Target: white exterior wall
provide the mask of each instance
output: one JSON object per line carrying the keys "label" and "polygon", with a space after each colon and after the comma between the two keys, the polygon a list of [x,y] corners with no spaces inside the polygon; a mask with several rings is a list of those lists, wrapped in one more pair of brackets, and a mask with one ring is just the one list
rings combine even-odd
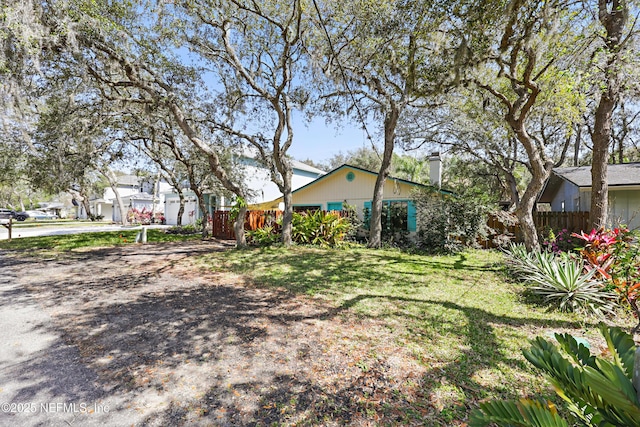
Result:
{"label": "white exterior wall", "polygon": [[[621,224],[625,224],[631,229],[640,229],[640,190],[628,189],[617,189],[614,187],[609,187],[609,227],[615,227]],[[591,188],[581,188],[579,192],[575,186],[566,182],[563,182],[551,204],[552,211],[562,211],[561,206],[561,201],[565,199],[565,211],[590,211],[591,197]],[[573,200],[570,206],[567,202]],[[577,209],[572,207],[577,205]]]}
{"label": "white exterior wall", "polygon": [[[185,198],[185,207],[182,219],[182,225],[194,224],[198,217],[199,208],[198,207],[197,198],[193,195],[187,195]],[[165,198],[164,209],[165,220],[167,225],[177,225],[177,218],[180,204],[177,195],[172,195]]]}
{"label": "white exterior wall", "polygon": [[[251,165],[246,165],[243,167],[245,175],[245,185],[254,195],[246,201],[250,204],[257,204],[271,201],[283,196],[276,184],[272,182],[268,170],[262,167]],[[312,173],[294,169],[292,179],[292,189],[294,190],[303,186],[315,180],[319,176]]]}
{"label": "white exterior wall", "polygon": [[640,191],[636,190],[616,190],[609,187],[609,221],[613,227],[622,224],[626,224],[631,230],[640,229]]}
{"label": "white exterior wall", "polygon": [[[140,190],[138,186],[119,186],[117,187],[120,197],[124,197],[140,193]],[[111,187],[107,187],[104,192],[103,198],[106,200],[116,200],[116,195]]]}
{"label": "white exterior wall", "polygon": [[582,196],[577,186],[568,182],[568,181],[563,180],[554,198],[551,203],[551,210],[559,212],[569,212],[580,211],[582,206]]}

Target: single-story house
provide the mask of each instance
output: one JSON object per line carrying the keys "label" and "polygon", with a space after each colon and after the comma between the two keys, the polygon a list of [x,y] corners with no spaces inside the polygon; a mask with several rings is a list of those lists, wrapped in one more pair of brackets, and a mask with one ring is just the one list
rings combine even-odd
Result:
{"label": "single-story house", "polygon": [[[357,214],[361,220],[366,221],[371,208],[374,187],[377,177],[377,173],[355,166],[344,164],[292,192],[293,204],[294,211],[315,210],[342,210],[345,204],[355,207]],[[389,176],[385,182],[383,194],[383,205],[389,208],[394,208],[405,215],[401,222],[408,232],[416,232],[416,211],[412,198],[414,189],[428,187],[422,184]],[[282,209],[282,197],[271,202],[262,205],[262,209]],[[439,157],[437,163],[432,165],[432,172],[439,178]],[[439,187],[439,182],[435,182],[432,177],[434,184]],[[451,194],[448,190],[440,191]]]}
{"label": "single-story house", "polygon": [[[589,211],[591,202],[591,166],[554,168],[537,202],[551,205],[551,211],[560,212]],[[640,163],[608,164],[609,208],[609,219],[612,225],[625,224],[632,229],[640,228]]]}

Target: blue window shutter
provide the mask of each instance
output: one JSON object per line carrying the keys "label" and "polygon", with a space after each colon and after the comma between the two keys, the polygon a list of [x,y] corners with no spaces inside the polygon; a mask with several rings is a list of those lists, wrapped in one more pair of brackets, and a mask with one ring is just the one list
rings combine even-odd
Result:
{"label": "blue window shutter", "polygon": [[343,208],[343,202],[328,202],[327,205],[327,210],[330,211],[341,211]]}
{"label": "blue window shutter", "polygon": [[407,221],[408,227],[408,231],[413,232],[417,231],[417,215],[416,208],[413,202],[414,201],[408,201],[407,210],[407,214],[408,216]]}
{"label": "blue window shutter", "polygon": [[364,204],[363,220],[364,224],[363,225],[365,229],[369,229],[370,227],[370,220],[371,216],[372,202],[370,201],[365,201]]}

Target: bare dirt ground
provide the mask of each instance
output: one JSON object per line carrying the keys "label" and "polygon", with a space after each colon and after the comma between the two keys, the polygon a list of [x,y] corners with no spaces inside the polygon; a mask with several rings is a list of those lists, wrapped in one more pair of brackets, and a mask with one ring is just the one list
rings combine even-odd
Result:
{"label": "bare dirt ground", "polygon": [[[408,409],[428,418],[433,409],[425,398],[417,394],[425,371],[406,350],[396,345],[387,327],[370,320],[359,319],[311,298],[257,287],[238,276],[203,272],[190,267],[189,257],[205,252],[230,249],[227,243],[213,241],[124,247],[70,253],[50,260],[30,259],[14,254],[0,253],[2,305],[8,307],[22,298],[41,311],[42,323],[36,328],[49,328],[50,341],[36,335],[28,339],[44,341],[30,353],[22,354],[22,372],[37,358],[51,369],[38,371],[57,378],[57,387],[50,386],[53,379],[31,378],[0,392],[4,401],[44,398],[38,387],[48,387],[48,399],[72,398],[78,401],[109,402],[109,412],[82,411],[66,425],[94,425],[151,425],[253,426],[284,425],[410,425],[416,423],[406,418]],[[22,414],[0,414],[0,425],[45,425],[57,425],[39,410],[39,417]],[[18,363],[0,359],[0,377],[16,378]],[[65,375],[51,373],[66,367]]]}

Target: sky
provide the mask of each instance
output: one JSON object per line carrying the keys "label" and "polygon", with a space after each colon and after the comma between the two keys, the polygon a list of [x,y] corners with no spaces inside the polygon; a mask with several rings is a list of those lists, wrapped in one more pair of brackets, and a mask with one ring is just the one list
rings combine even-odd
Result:
{"label": "sky", "polygon": [[[326,123],[325,118],[319,117],[308,123],[298,118],[294,120],[294,140],[288,152],[292,157],[298,160],[303,160],[310,159],[316,162],[324,162],[340,152],[345,153],[356,150],[362,147],[370,147],[370,143],[367,140],[361,125],[352,122],[336,123]],[[370,127],[369,132],[374,131]]]}

